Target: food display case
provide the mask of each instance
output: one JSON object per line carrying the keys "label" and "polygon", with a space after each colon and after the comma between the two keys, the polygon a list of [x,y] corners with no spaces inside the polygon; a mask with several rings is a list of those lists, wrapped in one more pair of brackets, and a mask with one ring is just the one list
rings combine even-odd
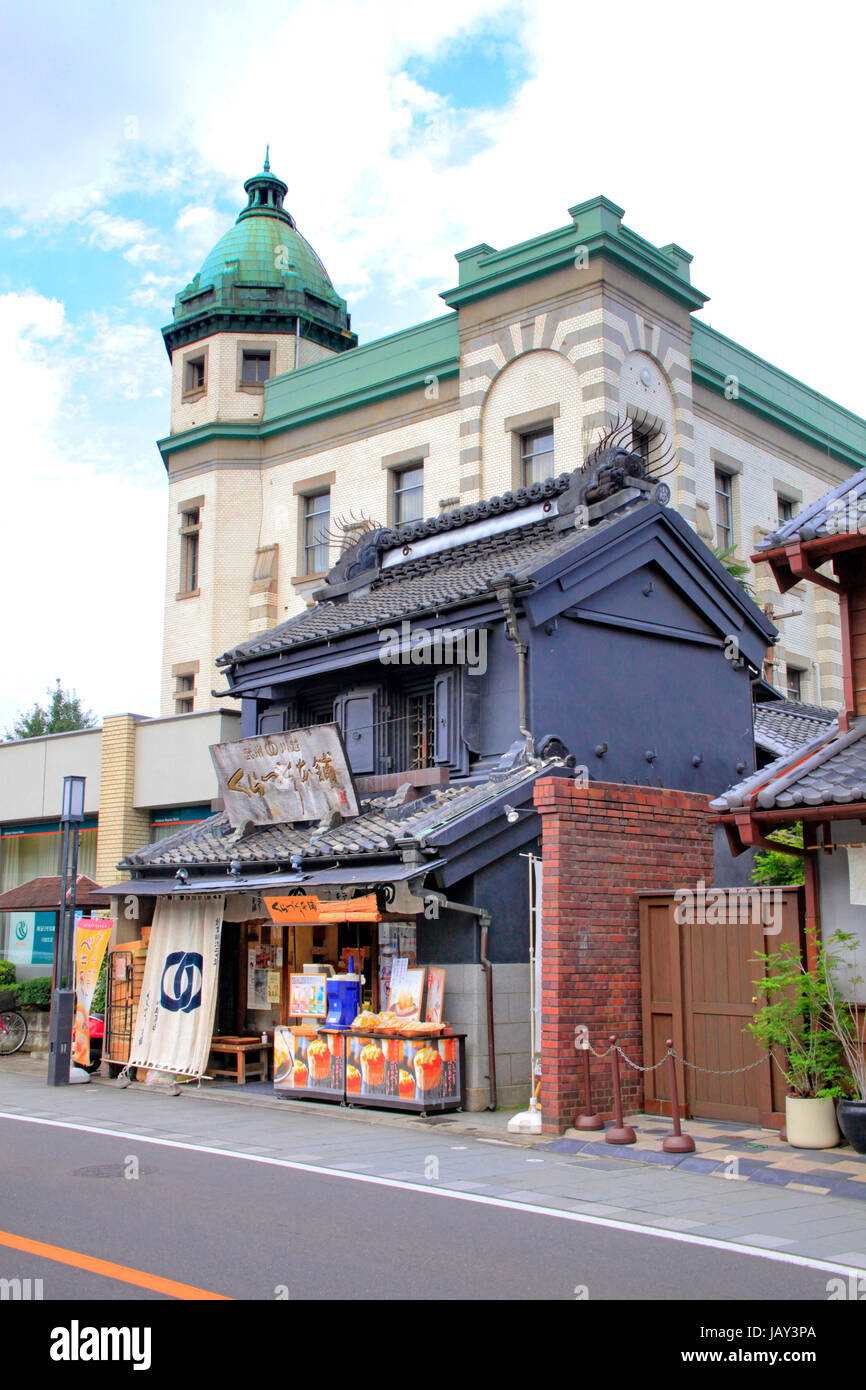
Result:
{"label": "food display case", "polygon": [[279,1028],[275,1030],[275,1092],[295,1098],[337,1101],[350,1106],[393,1109],[421,1115],[465,1108],[465,1034],[440,1026],[423,1031],[417,1028],[409,1035],[399,1030]]}

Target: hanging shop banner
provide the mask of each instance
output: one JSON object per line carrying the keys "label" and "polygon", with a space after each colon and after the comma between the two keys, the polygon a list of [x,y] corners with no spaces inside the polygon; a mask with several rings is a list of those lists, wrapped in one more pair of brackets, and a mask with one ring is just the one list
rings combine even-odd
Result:
{"label": "hanging shop banner", "polygon": [[89,1016],[100,971],[114,924],[112,919],[79,919],[76,924],[75,935],[75,972],[76,1003],[73,1038],[73,1062],[79,1066],[87,1066],[90,1061],[90,1049]]}
{"label": "hanging shop banner", "polygon": [[379,922],[381,915],[378,910],[375,892],[348,899],[324,900],[315,895],[304,896],[264,895],[264,904],[273,922],[286,925],[319,924],[331,924],[356,921]]}
{"label": "hanging shop banner", "polygon": [[213,1031],[224,895],[212,897],[193,897],[170,900],[158,898],[146,959],[142,988],[130,1049],[129,1066],[199,1078],[205,1074]]}
{"label": "hanging shop banner", "polygon": [[334,812],[345,818],[358,816],[359,812],[357,796],[340,730],[335,723],[285,733],[264,735],[211,746],[210,751],[219,782],[219,793],[232,826],[236,828],[246,822],[265,824],[318,820]]}
{"label": "hanging shop banner", "polygon": [[264,895],[264,905],[272,921],[279,924],[300,925],[319,922],[319,913],[320,899],[313,895],[303,897],[299,896],[280,896]]}

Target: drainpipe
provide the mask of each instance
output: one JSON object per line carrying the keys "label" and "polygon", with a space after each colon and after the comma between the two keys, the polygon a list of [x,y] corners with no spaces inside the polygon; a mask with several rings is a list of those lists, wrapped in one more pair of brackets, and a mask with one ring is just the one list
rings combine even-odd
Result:
{"label": "drainpipe", "polygon": [[294,361],[294,368],[297,369],[299,365],[300,332],[300,317],[296,316],[296,335]]}
{"label": "drainpipe", "polygon": [[526,760],[531,763],[535,760],[534,738],[527,726],[526,697],[526,657],[528,648],[520,636],[515,606],[513,589],[508,582],[503,587],[497,588],[495,592],[505,615],[507,630],[514,644],[518,659],[519,705],[519,731],[524,738]]}
{"label": "drainpipe", "polygon": [[445,895],[433,890],[425,889],[425,895],[435,898],[440,906],[454,911],[466,913],[478,918],[480,932],[479,959],[486,976],[487,1026],[488,1044],[488,1068],[489,1096],[487,1110],[494,1111],[497,1107],[497,1097],[495,1059],[495,1033],[493,1011],[493,990],[492,965],[487,956],[487,950],[491,920],[489,913],[484,909],[448,900]]}

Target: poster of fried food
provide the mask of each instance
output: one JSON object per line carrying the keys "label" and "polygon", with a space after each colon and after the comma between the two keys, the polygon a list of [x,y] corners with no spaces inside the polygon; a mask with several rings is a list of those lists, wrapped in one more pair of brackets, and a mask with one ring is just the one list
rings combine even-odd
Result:
{"label": "poster of fried food", "polygon": [[438,1026],[442,1023],[445,977],[445,970],[440,968],[428,967],[427,996],[424,1021]]}
{"label": "poster of fried food", "polygon": [[277,1091],[294,1093],[298,1095],[321,1095],[341,1097],[343,1086],[343,1035],[324,1033],[313,1037],[295,1032],[290,1027],[276,1027],[274,1034],[274,1086]]}
{"label": "poster of fried food", "polygon": [[458,1041],[452,1038],[390,1038],[362,1034],[347,1036],[346,1096],[349,1101],[354,1097],[410,1102],[421,1106],[426,1102],[459,1099],[460,1089]]}
{"label": "poster of fried food", "polygon": [[420,1019],[424,990],[426,967],[407,969],[402,980],[398,980],[394,974],[389,995],[389,1011],[395,1014],[399,1020]]}

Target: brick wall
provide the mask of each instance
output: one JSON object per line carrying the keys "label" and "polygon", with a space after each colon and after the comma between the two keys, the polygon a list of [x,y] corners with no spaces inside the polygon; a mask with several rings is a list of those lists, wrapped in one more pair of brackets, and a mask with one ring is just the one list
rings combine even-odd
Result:
{"label": "brick wall", "polygon": [[129,714],[105,717],[103,724],[99,820],[98,824],[96,882],[107,885],[129,875],[118,873],[116,866],[123,857],[148,843],[150,835],[149,815],[133,807],[135,768],[135,717]]}
{"label": "brick wall", "polygon": [[[543,824],[542,1109],[545,1131],[558,1132],[571,1125],[582,1101],[574,1042],[575,1024],[587,1024],[593,1046],[600,1049],[613,1032],[628,1055],[642,1064],[640,959],[637,892],[713,881],[713,831],[706,813],[708,797],[679,791],[600,783],[579,789],[567,778],[548,778],[538,782],[534,800]],[[613,1114],[609,1064],[593,1063],[593,1106],[601,1115]],[[639,1111],[643,1098],[640,1074],[622,1065],[624,1112]]]}

